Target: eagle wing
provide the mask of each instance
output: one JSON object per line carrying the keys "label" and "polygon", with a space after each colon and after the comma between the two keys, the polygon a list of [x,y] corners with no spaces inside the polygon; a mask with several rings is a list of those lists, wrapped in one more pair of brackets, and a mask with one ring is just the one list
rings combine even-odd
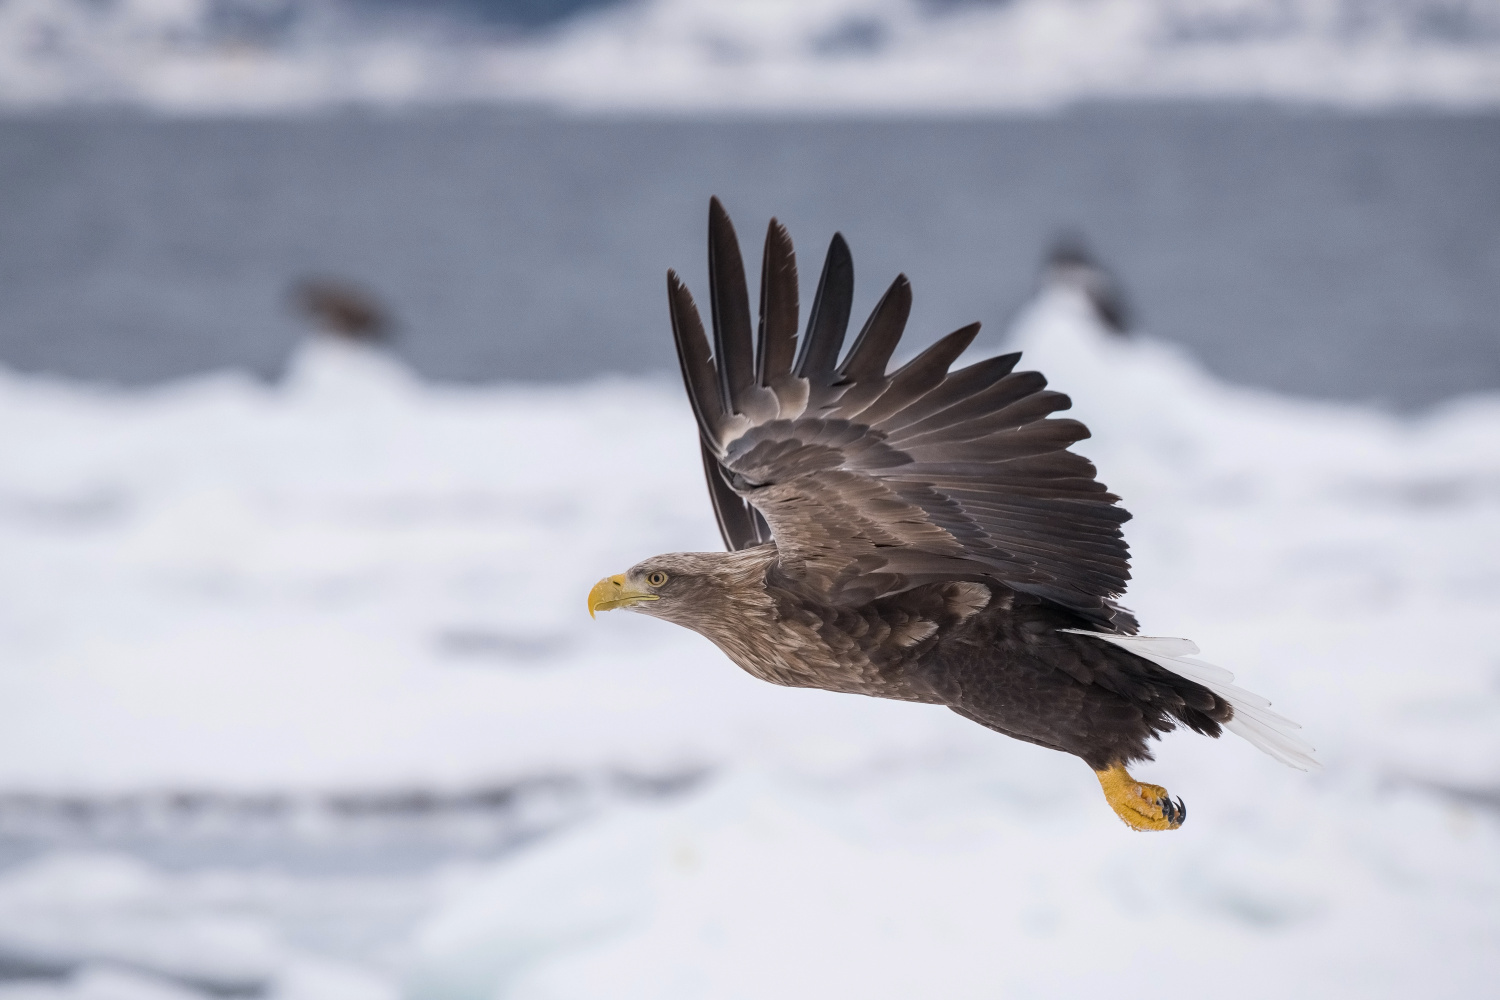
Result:
{"label": "eagle wing", "polygon": [[692,296],[673,271],[668,274],[671,316],[682,373],[699,426],[705,470],[721,532],[730,550],[775,541],[783,580],[835,605],[857,603],[929,583],[959,579],[991,581],[1056,602],[1103,626],[1134,632],[1134,621],[1113,605],[1128,581],[1128,550],[1119,527],[1130,516],[1096,478],[1092,463],[1066,449],[1090,434],[1081,422],[1049,416],[1072,405],[1067,396],[1048,390],[1040,373],[1015,371],[1019,353],[986,359],[954,372],[948,369],[979,332],[977,323],[950,333],[892,373],[886,370],[910,314],[911,290],[905,275],[896,277],[840,361],[852,303],[853,269],[847,245],[839,234],[832,240],[803,336],[798,338],[798,286],[794,252],[787,230],[773,219],[764,245],[758,330],[753,337],[744,267],[734,229],[719,200],[710,205],[709,266],[713,340],[711,346]]}

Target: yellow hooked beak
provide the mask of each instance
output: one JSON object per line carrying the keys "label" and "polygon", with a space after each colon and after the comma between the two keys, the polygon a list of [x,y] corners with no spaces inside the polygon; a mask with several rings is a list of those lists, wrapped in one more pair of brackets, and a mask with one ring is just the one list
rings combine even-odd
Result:
{"label": "yellow hooked beak", "polygon": [[602,579],[592,588],[588,596],[588,608],[591,618],[595,616],[596,611],[605,611],[628,606],[645,601],[652,601],[660,599],[657,595],[629,590],[625,576],[621,574]]}

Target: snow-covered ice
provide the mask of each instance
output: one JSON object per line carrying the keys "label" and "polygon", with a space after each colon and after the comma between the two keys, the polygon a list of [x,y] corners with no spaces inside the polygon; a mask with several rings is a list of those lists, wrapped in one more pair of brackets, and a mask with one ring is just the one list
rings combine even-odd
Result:
{"label": "snow-covered ice", "polygon": [[748,678],[690,632],[627,614],[588,619],[582,601],[591,582],[657,551],[717,547],[687,406],[670,380],[466,389],[422,384],[382,356],[333,343],[309,344],[277,387],[228,374],[147,390],[124,391],[4,374],[0,387],[0,789],[97,801],[186,790],[297,795],[416,788],[451,794],[546,776],[708,776],[654,801],[600,796],[559,831],[499,857],[349,874],[146,861],[120,847],[52,849],[0,872],[0,970],[32,969],[34,977],[0,982],[0,998],[161,998],[252,987],[268,997],[950,997],[1118,995],[1479,996],[1500,967],[1500,451],[1500,397],[1466,398],[1413,418],[1219,384],[1170,346],[1103,336],[1069,291],[1039,298],[1011,336],[1095,432],[1079,446],[1130,509],[1135,578],[1126,600],[1151,634],[1184,636],[1303,726],[1327,770],[1307,776],[1238,741],[1174,734],[1140,773],[1186,799],[1191,819],[1172,835],[1133,835],[1117,822],[1082,763],[989,733],[941,709],[770,687]]}
{"label": "snow-covered ice", "polygon": [[179,112],[272,112],[360,103],[388,106],[475,101],[538,102],[575,110],[953,112],[1042,109],[1077,100],[1126,98],[1287,100],[1363,108],[1397,105],[1493,107],[1500,99],[1500,3],[1492,0],[633,0],[556,4],[581,13],[536,31],[499,30],[472,16],[479,10],[545,13],[544,4],[415,0],[375,3],[323,0],[10,0],[0,5],[0,105],[15,107],[125,103]]}

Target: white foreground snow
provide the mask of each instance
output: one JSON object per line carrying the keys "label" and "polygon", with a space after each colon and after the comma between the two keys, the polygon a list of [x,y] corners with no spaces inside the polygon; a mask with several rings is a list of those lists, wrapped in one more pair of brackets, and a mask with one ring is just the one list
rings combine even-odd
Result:
{"label": "white foreground snow", "polygon": [[309,346],[283,388],[226,375],[150,391],[118,392],[4,375],[0,388],[0,789],[97,795],[147,790],[459,789],[538,775],[714,771],[696,790],[658,804],[620,805],[504,858],[403,875],[323,878],[259,870],[164,871],[124,856],[58,851],[0,873],[0,956],[72,970],[67,977],[0,983],[0,997],[149,998],[255,984],[269,996],[461,998],[1163,996],[1478,996],[1500,976],[1500,533],[1500,398],[1469,398],[1414,420],[1223,386],[1163,345],[1105,340],[1061,291],[1023,317],[1015,338],[1096,433],[1079,446],[1128,506],[1136,577],[1127,599],[1151,634],[1184,636],[1303,726],[1327,771],[1301,775],[1238,740],[1172,735],[1140,773],[1186,799],[1190,820],[1175,834],[1134,835],[1115,820],[1081,762],[999,737],[942,710],[760,685],[685,630],[620,613],[588,621],[583,598],[592,581],[658,551],[717,547],[686,405],[670,382],[476,390],[424,386],[384,359],[332,344]]}

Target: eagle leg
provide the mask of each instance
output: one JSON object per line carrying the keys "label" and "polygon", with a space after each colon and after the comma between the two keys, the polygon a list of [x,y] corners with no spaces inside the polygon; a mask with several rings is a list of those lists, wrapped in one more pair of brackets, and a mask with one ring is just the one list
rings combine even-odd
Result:
{"label": "eagle leg", "polygon": [[1123,764],[1116,764],[1106,769],[1095,772],[1109,804],[1125,824],[1138,831],[1172,830],[1180,827],[1186,818],[1186,810],[1180,798],[1174,803],[1166,790],[1160,786],[1138,782],[1128,773]]}

